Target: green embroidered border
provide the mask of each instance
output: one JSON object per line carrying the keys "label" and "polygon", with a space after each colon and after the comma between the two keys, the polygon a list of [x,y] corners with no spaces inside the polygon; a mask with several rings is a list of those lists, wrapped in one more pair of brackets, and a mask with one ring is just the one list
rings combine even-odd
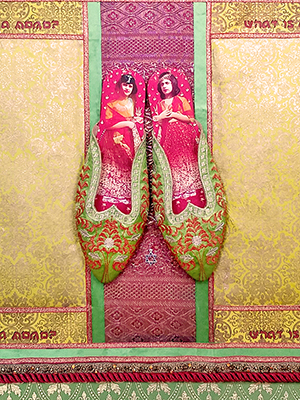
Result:
{"label": "green embroidered border", "polygon": [[[194,3],[194,82],[195,94],[194,98],[195,114],[196,119],[200,121],[205,132],[207,131],[207,99],[206,70],[206,3]],[[195,291],[196,313],[196,342],[209,342],[209,322],[208,299],[208,281],[196,281]]]}
{"label": "green embroidered border", "polygon": [[[90,119],[91,129],[98,122],[100,113],[100,105],[102,77],[101,64],[101,32],[100,9],[100,3],[93,3],[89,2],[88,7],[89,44],[89,87],[90,109]],[[105,330],[104,307],[104,287],[91,272],[91,291],[92,313],[92,337],[93,343],[98,343],[105,342]]]}

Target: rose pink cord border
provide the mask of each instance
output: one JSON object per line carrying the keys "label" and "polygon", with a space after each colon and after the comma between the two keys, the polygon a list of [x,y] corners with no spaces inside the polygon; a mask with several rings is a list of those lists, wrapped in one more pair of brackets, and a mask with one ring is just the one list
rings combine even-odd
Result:
{"label": "rose pink cord border", "polygon": [[[197,2],[206,3],[231,3],[229,2],[245,3],[249,2],[250,3],[279,3],[282,1],[278,0],[233,0],[235,1],[229,0],[222,0],[224,1],[216,0],[171,0],[174,2],[189,2],[193,3]],[[92,0],[88,1],[84,0],[64,0],[62,1],[71,2],[87,3],[90,2],[120,2],[120,0]],[[144,2],[149,3],[167,2],[165,1],[167,0],[144,0]],[[299,3],[300,1],[300,0],[286,0],[282,3]],[[4,0],[7,2],[25,2],[24,0]],[[39,0],[39,2],[56,2],[60,0],[58,0]],[[37,0],[26,0],[26,2],[33,2],[37,2]],[[141,0],[132,0],[129,2],[138,2]]]}
{"label": "rose pink cord border", "polygon": [[[300,357],[249,357],[245,356],[211,357],[184,356],[178,357],[109,357],[89,357],[88,359],[79,357],[54,359],[50,358],[35,358],[2,360],[2,371],[7,368],[8,372],[0,372],[0,383],[21,383],[28,382],[51,383],[78,382],[105,382],[109,381],[126,382],[239,382],[243,381],[262,382],[300,382],[300,372],[292,370],[294,364],[300,362]],[[191,367],[193,363],[202,363],[201,367],[209,365],[209,372],[189,371],[183,370],[186,366]],[[161,363],[168,372],[149,372],[146,370],[159,367]],[[102,372],[98,371],[104,363],[108,363],[108,371]],[[75,370],[81,367],[90,369],[90,372],[78,372]],[[118,372],[119,368],[131,369],[133,372]],[[146,372],[136,372],[134,368],[139,368],[140,364]],[[274,364],[280,364],[282,369],[274,371]],[[25,366],[26,372],[19,372],[21,365]],[[178,367],[178,363],[182,363],[182,372]],[[47,372],[37,372],[46,367]],[[242,365],[244,370],[235,370]],[[222,372],[225,363],[227,370]],[[60,367],[64,370],[69,372],[60,372]]]}
{"label": "rose pink cord border", "polygon": [[262,39],[267,38],[278,39],[299,38],[300,36],[300,32],[295,32],[273,33],[272,32],[266,33],[252,33],[243,32],[241,33],[212,33],[211,36],[212,39],[233,39],[237,38],[239,39],[243,38],[256,39]]}
{"label": "rose pink cord border", "polygon": [[292,373],[288,372],[263,373],[243,372],[234,372],[218,373],[212,372],[208,373],[188,372],[176,372],[172,371],[169,373],[143,373],[131,372],[121,373],[115,372],[101,373],[97,372],[85,373],[55,373],[57,374],[46,373],[36,374],[38,373],[6,374],[0,374],[0,384],[37,383],[77,383],[106,382],[257,382],[280,383],[293,383],[300,382],[300,373],[296,372]]}
{"label": "rose pink cord border", "polygon": [[[254,348],[259,348],[274,349],[278,348],[283,349],[300,349],[300,343],[239,343],[207,343],[185,342],[180,343],[174,342],[148,342],[140,343],[125,342],[121,343],[96,343],[86,344],[82,343],[62,344],[51,343],[43,344],[35,344],[35,345],[23,343],[17,344],[0,344],[0,349],[53,349],[111,349],[151,348],[153,349],[166,348],[207,349],[214,350],[231,348],[235,349]],[[299,357],[299,363],[300,361],[300,355]]]}
{"label": "rose pink cord border", "polygon": [[[58,358],[40,357],[0,359],[1,368],[0,377],[0,384],[29,382],[48,383],[81,382],[108,382],[112,381],[123,382],[240,382],[244,381],[261,382],[300,382],[300,375],[299,368],[294,366],[300,364],[300,357],[277,357],[229,356],[218,357],[206,356],[166,356],[162,357],[124,356],[64,357]],[[133,345],[128,343],[120,344],[64,345],[48,345],[48,348],[71,349],[106,349],[113,348],[117,349],[148,348],[193,348],[214,350],[229,348],[281,348],[291,349],[300,347],[292,344],[283,345],[279,344],[272,346],[265,344],[244,345],[238,344],[206,344],[184,343],[180,345],[173,343],[144,343]],[[168,372],[148,372],[153,368],[161,367]],[[194,371],[185,371],[186,366],[192,367],[192,363],[198,363]],[[15,346],[6,346],[3,348],[26,348],[26,345],[17,345]],[[209,365],[209,370],[204,372],[196,369],[205,368]],[[103,365],[107,369],[103,372],[99,372]],[[143,371],[136,373],[135,368]],[[223,365],[227,370],[222,372]],[[37,372],[44,369],[48,372]],[[77,372],[78,368],[85,372]],[[243,370],[238,369],[242,364]],[[24,372],[19,372],[23,367]],[[118,372],[119,369],[127,370]]]}
{"label": "rose pink cord border", "polygon": [[[212,61],[211,52],[212,54],[211,45],[211,25],[212,5],[207,2],[206,13],[207,13],[206,20],[206,49],[207,89],[207,139],[212,153],[213,155],[213,130],[212,107]],[[214,342],[214,274],[212,274],[208,281],[208,314],[209,318],[208,322],[209,326],[209,342]]]}
{"label": "rose pink cord border", "polygon": [[[19,33],[15,34],[9,33],[0,33],[0,39],[30,39],[61,40],[83,40],[83,35],[62,34],[39,34],[29,33],[31,34],[23,33]],[[24,0],[21,2],[25,2]]]}
{"label": "rose pink cord border", "polygon": [[[83,24],[83,76],[84,98],[84,150],[86,155],[90,140],[90,115],[89,92],[89,42],[88,19],[88,8],[87,3],[84,3],[82,8],[83,10],[82,18]],[[91,288],[91,271],[85,265],[86,289],[86,302],[87,306],[86,321],[87,343],[93,343],[92,332],[92,319]]]}

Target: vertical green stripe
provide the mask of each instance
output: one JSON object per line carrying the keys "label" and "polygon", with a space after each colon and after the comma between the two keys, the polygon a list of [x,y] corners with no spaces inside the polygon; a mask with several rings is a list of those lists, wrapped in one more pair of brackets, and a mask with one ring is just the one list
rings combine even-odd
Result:
{"label": "vertical green stripe", "polygon": [[88,2],[88,13],[89,35],[89,80],[90,110],[90,122],[91,128],[99,121],[100,117],[100,110],[101,88],[102,84],[101,55],[101,32],[100,9],[100,3],[96,2]]}
{"label": "vertical green stripe", "polygon": [[197,281],[196,284],[196,324],[196,342],[205,343],[209,341],[209,324],[208,301],[208,281]]}
{"label": "vertical green stripe", "polygon": [[196,119],[200,121],[203,127],[205,132],[207,131],[207,96],[206,73],[206,2],[195,2],[194,5],[194,77],[195,99],[195,115]]}
{"label": "vertical green stripe", "polygon": [[105,330],[104,307],[104,288],[102,283],[98,281],[91,272],[91,286],[92,308],[92,331],[93,343],[98,343],[105,342]]}
{"label": "vertical green stripe", "polygon": [[[96,2],[88,2],[89,43],[89,85],[90,107],[90,123],[91,129],[99,121],[100,115],[100,106],[102,77],[101,64],[101,32],[100,9],[100,3]],[[103,284],[96,279],[91,272],[91,287],[92,309],[92,330],[93,342],[96,343],[105,342],[105,331],[104,308],[104,291]]]}
{"label": "vertical green stripe", "polygon": [[[195,98],[195,118],[200,121],[206,133],[207,129],[207,97],[206,74],[206,3],[196,2],[194,5],[194,76]],[[196,342],[209,342],[209,324],[208,301],[208,281],[196,282]]]}

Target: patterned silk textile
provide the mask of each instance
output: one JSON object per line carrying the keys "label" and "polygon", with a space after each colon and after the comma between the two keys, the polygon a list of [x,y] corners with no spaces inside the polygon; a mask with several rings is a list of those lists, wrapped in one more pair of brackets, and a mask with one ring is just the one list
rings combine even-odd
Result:
{"label": "patterned silk textile", "polygon": [[[291,383],[300,381],[300,184],[300,0],[283,2],[275,0],[227,1],[206,0],[192,1],[108,1],[86,0],[38,1],[0,1],[0,153],[2,180],[0,191],[0,400],[78,399],[183,400],[200,399],[299,399],[299,390]],[[161,71],[173,71],[180,87],[171,99],[159,96],[158,83]],[[187,228],[185,211],[198,207],[202,220],[195,211]],[[160,223],[162,214],[177,222],[175,236],[171,224]],[[161,205],[164,194],[161,182],[168,188],[169,209]],[[201,273],[188,276],[196,257]],[[168,162],[158,163],[161,147]],[[122,83],[132,85],[127,96]],[[199,250],[205,248],[206,265]],[[130,74],[128,83],[118,78]],[[211,276],[203,270],[209,264]]]}
{"label": "patterned silk textile", "polygon": [[0,280],[1,290],[0,328],[2,343],[52,343],[75,342],[84,343],[92,339],[87,328],[90,312],[88,292],[90,277],[86,274],[82,255],[74,234],[74,204],[76,171],[80,168],[84,147],[83,131],[85,114],[84,107],[84,83],[83,79],[84,61],[82,4],[77,2],[63,3],[50,3],[0,2],[1,19],[1,161],[3,178],[1,188],[1,276]]}
{"label": "patterned silk textile", "polygon": [[[140,247],[121,277],[104,288],[106,340],[110,342],[145,341],[195,341],[195,283],[181,272],[163,240],[152,215],[150,215],[150,223]],[[193,7],[191,3],[158,3],[154,5],[147,3],[126,3],[102,2],[101,7],[102,50],[103,76],[115,66],[135,68],[147,82],[152,73],[171,61],[173,66],[184,66],[188,76],[192,79],[193,45]],[[147,108],[145,123],[149,140],[152,128],[149,108]],[[151,151],[148,158],[151,163]]]}
{"label": "patterned silk textile", "polygon": [[226,189],[230,215],[226,243],[212,288],[214,292],[214,301],[212,309],[215,331],[211,338],[217,342],[276,343],[299,343],[299,337],[299,217],[299,112],[299,73],[299,4],[275,3],[254,4],[222,3],[211,5],[212,103],[214,156],[221,170]]}

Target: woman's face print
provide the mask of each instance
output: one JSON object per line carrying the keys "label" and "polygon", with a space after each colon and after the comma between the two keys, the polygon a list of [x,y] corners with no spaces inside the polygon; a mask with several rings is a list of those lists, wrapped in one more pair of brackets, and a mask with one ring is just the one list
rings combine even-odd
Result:
{"label": "woman's face print", "polygon": [[133,84],[131,84],[123,82],[121,85],[122,90],[125,96],[128,97],[129,97],[132,92],[133,88]]}
{"label": "woman's face print", "polygon": [[173,89],[171,81],[168,79],[164,78],[160,83],[160,86],[163,93],[166,97],[169,95],[171,95]]}

